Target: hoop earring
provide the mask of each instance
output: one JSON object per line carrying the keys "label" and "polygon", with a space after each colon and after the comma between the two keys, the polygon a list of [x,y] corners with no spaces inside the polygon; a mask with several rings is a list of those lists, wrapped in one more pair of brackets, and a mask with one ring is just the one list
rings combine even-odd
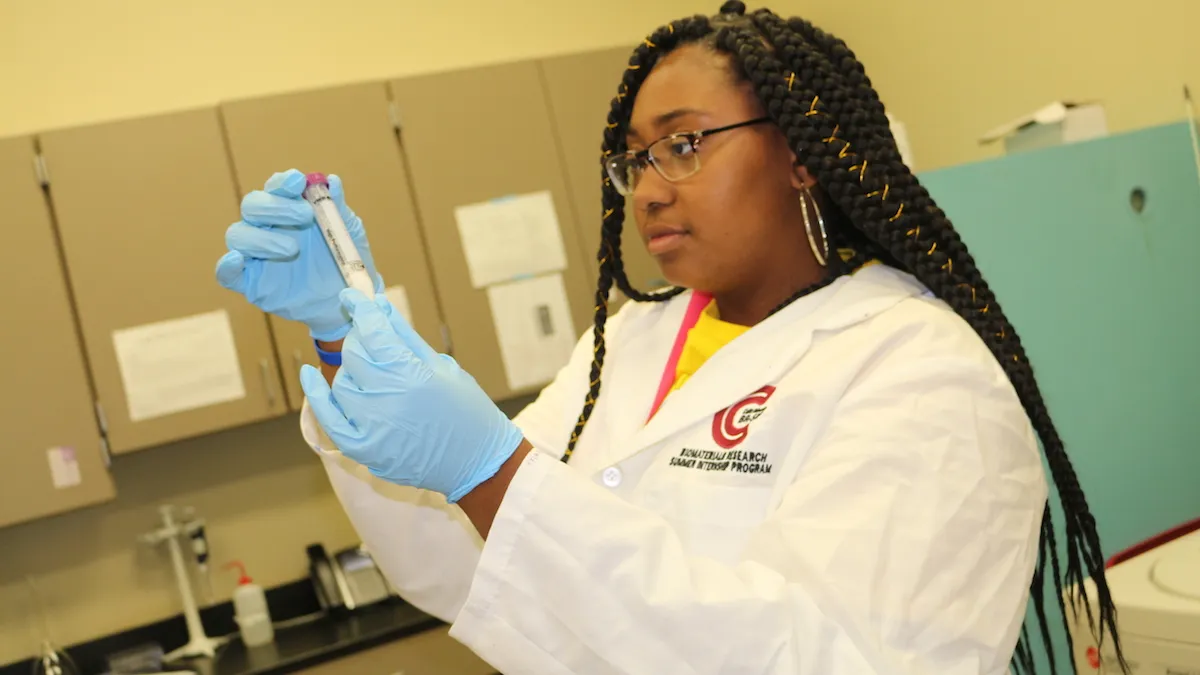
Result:
{"label": "hoop earring", "polygon": [[[817,202],[806,185],[802,190],[801,200],[802,204],[802,210],[805,228],[811,250],[818,264],[823,267],[827,266],[828,257],[830,252],[829,243],[824,220]],[[814,233],[808,207],[810,203],[815,212],[817,224],[820,230],[821,244],[819,248]]]}

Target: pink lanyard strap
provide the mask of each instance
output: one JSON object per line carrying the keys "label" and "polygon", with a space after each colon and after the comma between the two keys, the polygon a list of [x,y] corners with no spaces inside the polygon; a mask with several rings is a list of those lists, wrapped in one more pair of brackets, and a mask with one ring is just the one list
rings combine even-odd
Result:
{"label": "pink lanyard strap", "polygon": [[661,378],[656,397],[647,420],[651,419],[658,410],[673,386],[679,361],[690,330],[696,325],[701,314],[711,301],[712,295],[698,291],[694,291],[676,336],[674,344]]}

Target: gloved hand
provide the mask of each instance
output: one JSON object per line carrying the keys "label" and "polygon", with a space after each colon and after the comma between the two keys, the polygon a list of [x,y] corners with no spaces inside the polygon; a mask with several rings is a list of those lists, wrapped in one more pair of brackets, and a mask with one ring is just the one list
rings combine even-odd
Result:
{"label": "gloved hand", "polygon": [[439,354],[425,342],[381,294],[371,300],[349,288],[341,293],[354,324],[342,348],[342,364],[331,389],[318,369],[306,365],[301,369],[300,382],[316,419],[345,456],[367,467],[371,473],[390,482],[440,492],[452,504],[496,473],[522,443],[523,434],[478,386],[477,382],[448,355]]}
{"label": "gloved hand", "polygon": [[[227,253],[217,262],[216,275],[221,285],[242,295],[263,311],[306,324],[313,339],[336,342],[350,331],[350,320],[337,295],[346,285],[317,225],[312,207],[301,195],[307,184],[305,175],[293,169],[271,176],[263,191],[253,191],[243,199],[241,207],[242,220],[231,225],[226,232]],[[369,272],[374,279],[377,292],[383,292],[383,282],[376,270],[361,219],[346,206],[341,179],[331,174],[328,178],[330,193]]]}

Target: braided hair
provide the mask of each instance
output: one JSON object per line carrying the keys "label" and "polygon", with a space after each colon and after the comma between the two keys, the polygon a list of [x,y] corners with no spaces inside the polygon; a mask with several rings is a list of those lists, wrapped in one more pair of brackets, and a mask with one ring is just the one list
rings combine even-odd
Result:
{"label": "braided hair", "polygon": [[[833,213],[830,246],[845,246],[856,253],[842,260],[832,255],[827,279],[795,294],[774,311],[849,272],[868,258],[908,271],[969,323],[1001,364],[1041,440],[1065,517],[1066,558],[1063,572],[1048,500],[1044,509],[1031,596],[1052,673],[1057,673],[1044,599],[1045,574],[1048,563],[1066,628],[1065,584],[1072,585],[1086,608],[1089,626],[1096,627],[1084,582],[1085,571],[1095,583],[1101,626],[1113,637],[1119,662],[1127,670],[1115,623],[1115,614],[1095,522],[1063,444],[1052,421],[1019,338],[950,221],[902,161],[883,106],[862,65],[844,42],[800,18],[783,19],[763,8],[746,16],[743,2],[726,1],[717,17],[694,16],[666,24],[647,37],[631,56],[608,115],[601,158],[626,151],[625,135],[638,89],[660,58],[683,44],[701,44],[729,56],[736,75],[751,86],[773,122],[783,131],[790,147],[823,190]],[[595,298],[594,355],[585,403],[562,459],[568,461],[600,395],[609,294],[614,283],[631,301],[664,302],[684,292],[678,287],[647,294],[632,287],[622,263],[621,236],[626,201],[603,171],[602,236],[598,257],[600,272]],[[1024,626],[1011,662],[1016,672],[1035,672],[1028,629]]]}

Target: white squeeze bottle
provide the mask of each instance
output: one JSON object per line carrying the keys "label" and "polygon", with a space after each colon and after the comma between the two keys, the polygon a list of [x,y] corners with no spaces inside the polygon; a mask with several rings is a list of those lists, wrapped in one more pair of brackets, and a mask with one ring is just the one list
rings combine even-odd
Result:
{"label": "white squeeze bottle", "polygon": [[240,574],[238,585],[233,594],[234,615],[243,643],[248,647],[263,645],[272,642],[274,638],[274,631],[264,590],[247,575],[244,564],[239,561],[234,561],[226,565],[227,568],[239,568]]}

